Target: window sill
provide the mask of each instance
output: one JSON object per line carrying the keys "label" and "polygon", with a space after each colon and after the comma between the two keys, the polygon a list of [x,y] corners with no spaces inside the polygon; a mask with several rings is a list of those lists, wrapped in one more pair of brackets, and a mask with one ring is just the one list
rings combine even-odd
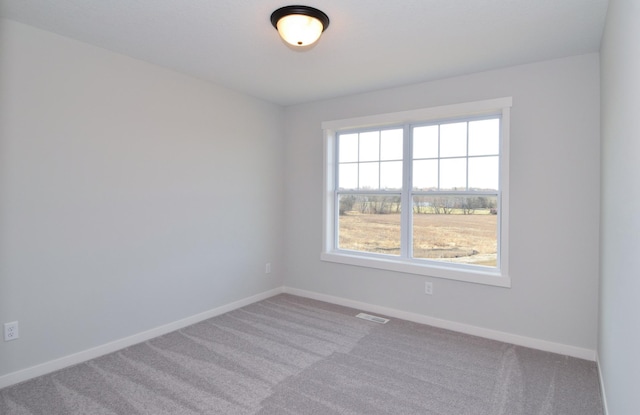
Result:
{"label": "window sill", "polygon": [[456,268],[449,266],[442,266],[412,262],[400,259],[372,256],[355,255],[344,252],[323,252],[320,259],[324,261],[384,270],[427,276],[486,285],[509,288],[511,287],[511,279],[499,271],[471,269],[462,267]]}

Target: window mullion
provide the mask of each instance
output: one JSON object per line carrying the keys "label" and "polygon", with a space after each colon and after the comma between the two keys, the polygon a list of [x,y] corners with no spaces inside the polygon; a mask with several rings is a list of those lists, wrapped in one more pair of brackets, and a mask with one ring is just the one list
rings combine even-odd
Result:
{"label": "window mullion", "polygon": [[465,168],[466,170],[465,175],[465,190],[469,192],[469,122],[466,122],[466,141],[465,164]]}
{"label": "window mullion", "polygon": [[441,169],[441,126],[439,123],[437,127],[438,129],[438,138],[437,159],[437,189],[440,190],[441,186],[441,179],[440,175]]}
{"label": "window mullion", "polygon": [[403,178],[401,200],[401,258],[410,258],[412,249],[412,203],[411,199],[412,179],[412,134],[410,125],[404,125],[403,130]]}
{"label": "window mullion", "polygon": [[339,245],[339,184],[340,160],[339,141],[338,134],[336,134],[335,139],[333,143],[335,147],[334,167],[333,178],[333,225],[333,240],[331,243],[331,247],[334,251]]}

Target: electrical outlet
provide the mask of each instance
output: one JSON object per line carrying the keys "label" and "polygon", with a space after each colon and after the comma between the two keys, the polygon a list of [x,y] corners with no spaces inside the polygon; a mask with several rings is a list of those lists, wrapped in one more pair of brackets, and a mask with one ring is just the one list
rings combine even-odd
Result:
{"label": "electrical outlet", "polygon": [[4,340],[7,341],[15,340],[15,339],[19,338],[19,328],[17,320],[16,322],[4,323]]}
{"label": "electrical outlet", "polygon": [[425,282],[425,294],[428,295],[432,295],[433,293],[433,286],[432,282]]}
{"label": "electrical outlet", "polygon": [[265,266],[265,274],[270,274],[271,272],[271,263],[266,263]]}

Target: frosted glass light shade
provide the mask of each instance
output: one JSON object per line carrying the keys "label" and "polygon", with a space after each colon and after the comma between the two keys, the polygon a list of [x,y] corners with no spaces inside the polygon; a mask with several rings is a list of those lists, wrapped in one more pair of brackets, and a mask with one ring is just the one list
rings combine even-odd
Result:
{"label": "frosted glass light shade", "polygon": [[277,24],[277,29],[281,37],[288,43],[295,46],[306,46],[312,44],[318,40],[322,33],[323,29],[322,23],[316,18],[304,15],[297,14],[293,14],[284,17],[279,20]]}
{"label": "frosted glass light shade", "polygon": [[329,18],[325,13],[317,9],[306,6],[286,6],[274,11],[271,16],[271,23],[278,31],[283,40],[292,45],[298,47],[308,46],[316,42],[329,24]]}

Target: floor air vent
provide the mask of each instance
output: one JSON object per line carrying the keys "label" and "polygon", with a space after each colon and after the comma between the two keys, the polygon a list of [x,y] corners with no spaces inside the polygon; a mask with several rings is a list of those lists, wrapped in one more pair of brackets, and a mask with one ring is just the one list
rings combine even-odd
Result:
{"label": "floor air vent", "polygon": [[378,323],[383,324],[387,323],[390,320],[388,319],[364,313],[359,313],[356,317],[366,320]]}

